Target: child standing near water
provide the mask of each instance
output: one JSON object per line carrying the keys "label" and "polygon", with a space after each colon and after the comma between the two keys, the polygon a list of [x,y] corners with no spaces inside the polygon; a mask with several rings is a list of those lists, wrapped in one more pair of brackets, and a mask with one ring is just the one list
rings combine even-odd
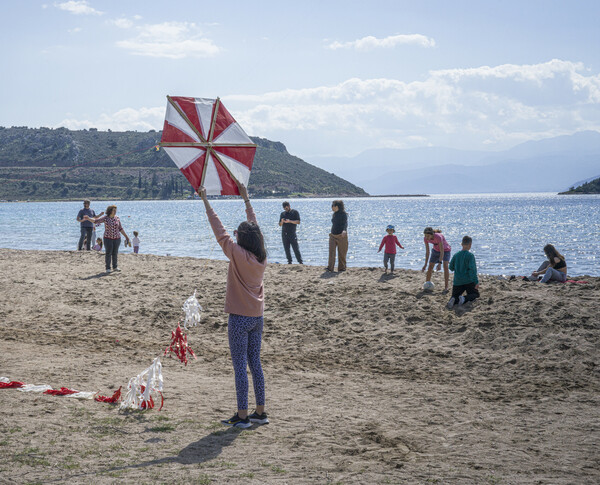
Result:
{"label": "child standing near water", "polygon": [[384,274],[387,274],[388,264],[389,260],[392,275],[394,272],[395,261],[396,251],[396,245],[403,249],[403,246],[399,242],[396,236],[394,235],[395,231],[395,227],[392,225],[388,225],[386,229],[387,235],[383,237],[378,252],[385,246],[383,263],[385,269]]}
{"label": "child standing near water", "polygon": [[132,241],[133,243],[133,250],[135,254],[138,254],[139,250],[140,240],[138,236],[139,235],[137,231],[133,231],[134,236]]}
{"label": "child standing near water", "polygon": [[[451,247],[447,242],[439,229],[434,230],[431,226],[424,229],[424,243],[426,248],[425,263],[422,269],[424,272],[429,262],[426,277],[426,282],[430,282],[434,266],[438,264],[437,271],[441,269],[442,262],[444,269],[444,274],[445,286],[444,293],[447,293],[449,288],[449,271],[448,266],[450,259]],[[433,245],[430,256],[429,244]]]}
{"label": "child standing near water", "polygon": [[[468,301],[472,301],[480,296],[478,289],[479,287],[475,257],[470,251],[472,243],[472,238],[468,236],[464,236],[462,240],[462,250],[455,254],[449,264],[449,269],[454,272],[452,295],[446,307],[450,309],[456,304],[461,305]],[[462,295],[466,291],[466,296]]]}

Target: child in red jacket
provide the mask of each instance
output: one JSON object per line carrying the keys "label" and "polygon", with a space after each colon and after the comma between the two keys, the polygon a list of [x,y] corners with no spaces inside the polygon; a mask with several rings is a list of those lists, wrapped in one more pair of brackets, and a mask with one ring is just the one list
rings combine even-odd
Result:
{"label": "child in red jacket", "polygon": [[396,245],[403,249],[404,249],[394,234],[396,228],[392,225],[388,225],[386,229],[387,235],[383,237],[378,252],[385,246],[384,255],[384,266],[385,270],[384,274],[387,274],[388,266],[388,260],[390,263],[391,275],[394,271],[396,251]]}

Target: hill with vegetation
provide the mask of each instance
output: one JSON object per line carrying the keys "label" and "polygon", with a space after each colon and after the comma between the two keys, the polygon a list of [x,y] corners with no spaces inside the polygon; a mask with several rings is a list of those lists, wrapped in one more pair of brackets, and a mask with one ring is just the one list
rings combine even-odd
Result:
{"label": "hill with vegetation", "polygon": [[583,184],[576,187],[571,187],[568,191],[559,193],[559,195],[584,194],[600,194],[600,177]]}
{"label": "hill with vegetation", "polygon": [[[95,129],[81,130],[17,127],[0,127],[0,200],[59,200],[89,197],[96,199],[175,199],[188,197],[192,191],[190,185],[164,151],[154,149],[161,139],[161,133],[153,130],[146,132],[105,132]],[[251,137],[258,146],[249,184],[249,191],[255,197],[273,197],[368,196],[364,190],[328,172],[289,154],[284,144],[260,138]]]}

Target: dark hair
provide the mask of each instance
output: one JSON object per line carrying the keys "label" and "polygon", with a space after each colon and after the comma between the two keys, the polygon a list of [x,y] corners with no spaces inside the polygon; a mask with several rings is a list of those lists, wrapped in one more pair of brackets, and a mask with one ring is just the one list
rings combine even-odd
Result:
{"label": "dark hair", "polygon": [[238,245],[256,256],[257,260],[261,263],[266,260],[267,254],[264,242],[264,238],[259,226],[254,222],[243,221],[238,227],[237,232],[237,241]]}
{"label": "dark hair", "polygon": [[440,233],[442,233],[441,229],[436,229],[434,230],[431,226],[430,228],[429,226],[424,229],[424,234],[432,235],[436,233],[442,234]]}
{"label": "dark hair", "polygon": [[116,211],[117,207],[116,205],[109,205],[106,210],[105,212],[106,216],[111,217],[113,212]]}
{"label": "dark hair", "polygon": [[286,207],[290,207],[290,203],[288,201],[284,201],[282,204],[282,206],[285,210]]}
{"label": "dark hair", "polygon": [[90,204],[90,200],[86,199],[84,199],[83,202],[84,205],[87,204],[89,205]]}
{"label": "dark hair", "polygon": [[462,239],[462,245],[467,245],[472,244],[472,238],[470,236],[466,236],[466,234]]}
{"label": "dark hair", "polygon": [[560,254],[552,244],[547,244],[543,249],[550,262],[553,267],[555,263],[554,258],[557,257],[563,261],[565,260],[564,256]]}
{"label": "dark hair", "polygon": [[341,200],[334,200],[332,203],[332,207],[334,206],[338,207],[338,210],[343,212],[345,211],[344,202]]}
{"label": "dark hair", "polygon": [[138,237],[137,236],[139,235],[138,231],[133,231],[134,236]]}

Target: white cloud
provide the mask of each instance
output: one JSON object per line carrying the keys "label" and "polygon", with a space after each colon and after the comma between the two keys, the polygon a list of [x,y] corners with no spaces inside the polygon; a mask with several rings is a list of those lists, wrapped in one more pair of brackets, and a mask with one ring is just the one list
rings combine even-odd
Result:
{"label": "white cloud", "polygon": [[220,52],[220,48],[210,39],[203,37],[199,29],[194,23],[184,22],[165,22],[160,24],[149,24],[136,27],[138,35],[133,38],[117,42],[117,46],[137,55],[178,59],[189,57],[201,58],[214,56]]}
{"label": "white cloud", "polygon": [[68,29],[68,32],[72,34],[81,32],[83,29],[80,27],[76,27],[72,29]]}
{"label": "white cloud", "polygon": [[365,51],[377,48],[391,48],[400,45],[416,45],[422,47],[435,47],[435,40],[426,36],[419,34],[399,34],[382,38],[378,38],[371,36],[364,37],[353,41],[345,42],[335,41],[327,45],[327,48],[334,50],[341,49],[352,49]]}
{"label": "white cloud", "polygon": [[93,127],[103,130],[124,131],[131,130],[144,131],[148,131],[152,129],[158,130],[162,129],[165,111],[165,107],[155,107],[153,108],[142,108],[138,109],[130,108],[124,108],[112,114],[103,114],[94,120],[80,120],[73,118],[67,118],[58,123],[55,127],[65,127],[71,129],[87,129]]}
{"label": "white cloud", "polygon": [[110,21],[110,23],[120,28],[127,29],[131,28],[134,24],[132,20],[122,17],[120,18],[114,19]]}
{"label": "white cloud", "polygon": [[97,10],[90,6],[87,1],[83,0],[70,0],[65,2],[59,3],[54,3],[55,7],[69,12],[76,15],[101,15],[104,13]]}
{"label": "white cloud", "polygon": [[331,153],[332,139],[339,148],[339,154],[354,154],[369,148],[389,146],[453,146],[461,148],[482,148],[485,144],[500,147],[508,146],[525,140],[570,133],[585,129],[600,129],[600,74],[590,74],[581,63],[557,60],[533,65],[512,65],[433,71],[423,80],[408,82],[392,79],[350,79],[336,85],[271,92],[260,95],[235,95],[222,97],[247,132],[268,137],[312,139],[316,145],[302,147],[303,153]]}
{"label": "white cloud", "polygon": [[[248,134],[284,141],[291,153],[306,156],[321,154],[353,155],[370,148],[390,147],[445,146],[468,149],[505,148],[526,140],[568,134],[581,130],[600,130],[600,74],[591,73],[580,63],[554,60],[534,65],[510,65],[439,71],[433,71],[423,80],[406,82],[395,79],[364,79],[352,78],[335,85],[283,90],[254,95],[223,95],[223,102]],[[134,129],[140,130],[161,129],[165,111],[163,107],[137,109],[127,108],[91,121],[63,120],[62,125],[72,128],[90,128],[121,130]]]}

